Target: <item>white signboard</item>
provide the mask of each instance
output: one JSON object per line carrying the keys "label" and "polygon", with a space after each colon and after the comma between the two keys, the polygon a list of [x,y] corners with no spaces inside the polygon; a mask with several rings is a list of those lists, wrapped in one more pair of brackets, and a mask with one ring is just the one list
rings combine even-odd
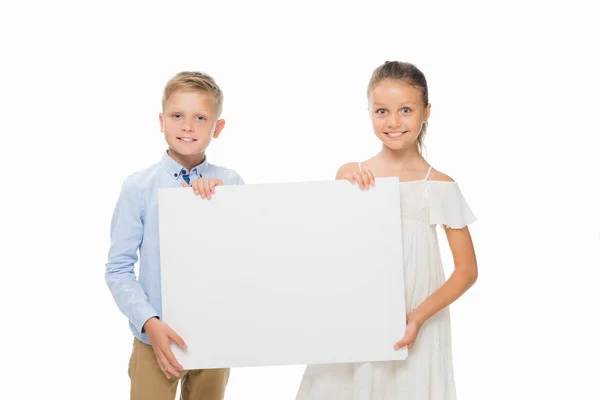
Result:
{"label": "white signboard", "polygon": [[189,188],[159,189],[159,216],[163,318],[186,342],[189,348],[185,352],[172,345],[175,356],[185,369],[399,360],[406,358],[406,348],[395,352],[392,345],[403,337],[405,326],[405,311],[399,187],[397,178],[378,178],[374,188],[364,192],[346,180],[217,187],[212,200],[201,199]]}

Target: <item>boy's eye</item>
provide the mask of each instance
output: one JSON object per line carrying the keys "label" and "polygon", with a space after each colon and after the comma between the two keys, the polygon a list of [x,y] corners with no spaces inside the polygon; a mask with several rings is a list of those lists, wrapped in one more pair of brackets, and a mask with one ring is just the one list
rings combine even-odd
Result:
{"label": "boy's eye", "polygon": [[177,113],[175,113],[172,115],[174,119],[175,117],[176,119],[181,118],[181,114]]}
{"label": "boy's eye", "polygon": [[206,118],[202,116],[198,116],[197,119],[200,120],[205,120]]}
{"label": "boy's eye", "polygon": [[376,114],[382,115],[387,111],[384,109],[377,109],[376,112]]}

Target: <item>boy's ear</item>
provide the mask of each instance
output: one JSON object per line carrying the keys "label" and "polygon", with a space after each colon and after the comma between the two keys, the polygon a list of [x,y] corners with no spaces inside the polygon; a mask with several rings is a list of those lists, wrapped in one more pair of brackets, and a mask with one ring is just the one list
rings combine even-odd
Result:
{"label": "boy's ear", "polygon": [[213,138],[216,139],[217,139],[225,125],[225,120],[223,119],[219,119],[216,124],[216,126],[213,134]]}
{"label": "boy's ear", "polygon": [[160,131],[164,133],[164,120],[163,113],[159,113],[160,129]]}

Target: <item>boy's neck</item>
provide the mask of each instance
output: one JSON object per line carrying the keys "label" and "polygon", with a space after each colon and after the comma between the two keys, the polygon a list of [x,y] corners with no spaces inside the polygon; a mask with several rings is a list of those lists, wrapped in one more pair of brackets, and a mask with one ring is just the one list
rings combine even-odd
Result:
{"label": "boy's neck", "polygon": [[170,149],[167,152],[172,159],[177,162],[189,172],[193,168],[201,164],[205,159],[205,154],[204,152],[197,154],[186,156],[178,153]]}

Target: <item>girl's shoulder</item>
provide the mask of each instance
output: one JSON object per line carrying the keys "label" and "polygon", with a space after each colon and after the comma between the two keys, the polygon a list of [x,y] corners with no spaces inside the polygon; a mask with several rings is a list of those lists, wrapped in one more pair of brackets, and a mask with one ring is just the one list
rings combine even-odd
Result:
{"label": "girl's shoulder", "polygon": [[432,169],[428,180],[432,181],[449,182],[455,182],[454,179],[444,173],[433,168]]}
{"label": "girl's shoulder", "polygon": [[349,162],[339,167],[339,168],[336,174],[336,179],[342,179],[346,177],[346,176],[355,172],[359,171],[359,163],[357,162]]}

